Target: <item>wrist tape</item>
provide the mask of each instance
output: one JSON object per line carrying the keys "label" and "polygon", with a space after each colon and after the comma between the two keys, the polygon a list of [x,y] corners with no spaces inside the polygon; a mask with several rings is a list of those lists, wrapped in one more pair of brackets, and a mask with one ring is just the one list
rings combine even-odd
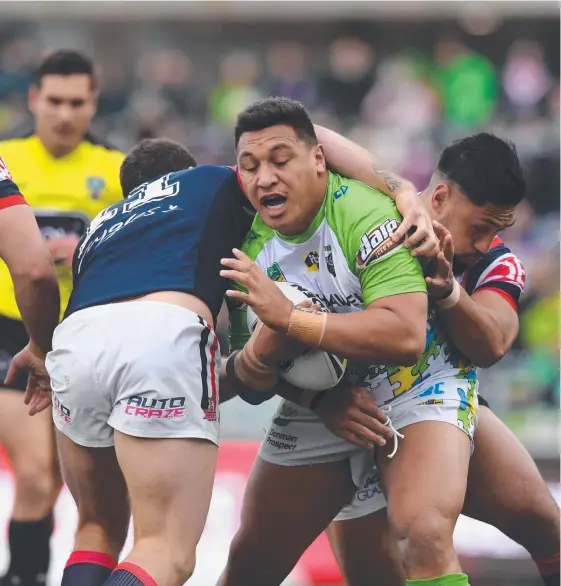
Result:
{"label": "wrist tape", "polygon": [[327,314],[322,312],[301,308],[295,307],[292,311],[289,322],[287,334],[292,337],[305,344],[312,347],[319,347],[323,339],[325,333],[327,318]]}
{"label": "wrist tape", "polygon": [[461,292],[461,288],[458,282],[455,279],[453,283],[452,289],[449,295],[443,299],[436,301],[436,306],[440,309],[446,310],[456,305],[459,301]]}

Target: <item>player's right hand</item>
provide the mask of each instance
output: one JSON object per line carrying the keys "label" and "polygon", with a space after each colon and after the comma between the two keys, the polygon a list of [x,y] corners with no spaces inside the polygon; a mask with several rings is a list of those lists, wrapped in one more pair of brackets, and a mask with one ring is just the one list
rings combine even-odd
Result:
{"label": "player's right hand", "polygon": [[439,240],[433,226],[431,218],[421,199],[415,191],[403,191],[396,195],[395,201],[397,207],[403,218],[402,222],[392,236],[392,240],[397,243],[404,239],[404,247],[412,249],[412,256],[422,256],[428,258],[433,258],[439,253]]}
{"label": "player's right hand", "polygon": [[28,379],[26,391],[24,397],[24,403],[29,406],[29,415],[35,415],[50,406],[52,398],[50,383],[50,379],[45,366],[45,356],[38,350],[31,341],[27,346],[14,356],[4,382],[8,386],[13,385],[20,374],[25,370],[28,374]]}
{"label": "player's right hand", "polygon": [[344,388],[336,388],[328,390],[318,404],[314,411],[331,432],[345,440],[362,448],[371,449],[376,445],[381,447],[385,445],[387,440],[393,437],[392,431],[383,423],[387,421],[387,416],[376,404],[375,400],[364,387],[355,386]]}

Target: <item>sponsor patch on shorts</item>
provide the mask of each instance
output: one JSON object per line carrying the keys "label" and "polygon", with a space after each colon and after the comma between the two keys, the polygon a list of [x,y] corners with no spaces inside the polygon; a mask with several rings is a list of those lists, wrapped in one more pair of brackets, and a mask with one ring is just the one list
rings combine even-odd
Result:
{"label": "sponsor patch on shorts", "polygon": [[125,415],[135,417],[142,417],[146,419],[177,419],[185,416],[185,397],[175,397],[168,399],[164,399],[150,398],[138,396],[133,396],[128,399],[124,412]]}

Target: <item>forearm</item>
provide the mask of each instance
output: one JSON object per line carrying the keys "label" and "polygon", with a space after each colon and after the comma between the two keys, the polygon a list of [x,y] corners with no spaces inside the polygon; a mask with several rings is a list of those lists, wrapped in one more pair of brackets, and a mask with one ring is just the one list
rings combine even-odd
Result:
{"label": "forearm", "polygon": [[60,307],[60,297],[58,283],[50,262],[46,261],[45,268],[33,273],[18,272],[12,273],[16,301],[22,318],[32,342],[45,354],[51,350],[53,333],[59,321]]}
{"label": "forearm", "polygon": [[[356,360],[368,364],[382,364],[404,366],[415,364],[424,348],[426,333],[426,300],[424,314],[421,309],[417,319],[404,320],[402,315],[384,308],[374,308],[348,314],[327,314],[324,333],[318,348],[324,351],[343,357]],[[289,336],[305,341],[297,330],[289,330]]]}
{"label": "forearm", "polygon": [[362,182],[390,196],[395,199],[400,193],[409,192],[417,193],[415,186],[410,182],[387,168],[384,163],[367,150],[339,134],[323,127],[315,125],[315,130],[319,141],[323,147],[328,164],[337,172],[342,175]]}
{"label": "forearm", "polygon": [[462,288],[460,294],[460,298],[457,304],[448,309],[438,311],[440,319],[446,328],[448,335],[458,350],[475,365],[479,367],[490,367],[501,359],[508,351],[516,333],[512,333],[513,328],[500,323],[496,317],[497,311],[474,301]]}
{"label": "forearm", "polygon": [[0,256],[6,264],[13,282],[16,300],[24,323],[31,339],[43,353],[51,350],[53,332],[59,320],[60,308],[60,297],[56,274],[48,251],[43,240],[32,211],[25,205],[17,205],[0,211]]}
{"label": "forearm", "polygon": [[276,390],[257,390],[244,386],[235,376],[232,372],[229,373],[227,367],[229,358],[223,360],[221,367],[219,381],[219,403],[222,404],[239,395],[245,402],[253,405],[257,405],[270,399],[276,394]]}

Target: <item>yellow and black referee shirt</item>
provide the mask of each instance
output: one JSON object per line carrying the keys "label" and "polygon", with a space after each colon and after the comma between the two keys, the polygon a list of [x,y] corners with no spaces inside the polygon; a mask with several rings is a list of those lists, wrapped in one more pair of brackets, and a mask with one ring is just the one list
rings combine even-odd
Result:
{"label": "yellow and black referee shirt", "polygon": [[[76,149],[67,155],[59,158],[53,157],[35,134],[22,137],[0,141],[0,154],[29,205],[34,209],[39,226],[45,238],[74,234],[80,237],[85,231],[90,220],[104,208],[120,200],[122,196],[119,180],[119,171],[124,154],[117,150],[101,143],[88,134]],[[13,319],[21,319],[15,300],[13,285],[6,265],[0,261],[0,315]],[[65,310],[72,288],[72,273],[70,268],[57,266],[61,297],[61,311]]]}

